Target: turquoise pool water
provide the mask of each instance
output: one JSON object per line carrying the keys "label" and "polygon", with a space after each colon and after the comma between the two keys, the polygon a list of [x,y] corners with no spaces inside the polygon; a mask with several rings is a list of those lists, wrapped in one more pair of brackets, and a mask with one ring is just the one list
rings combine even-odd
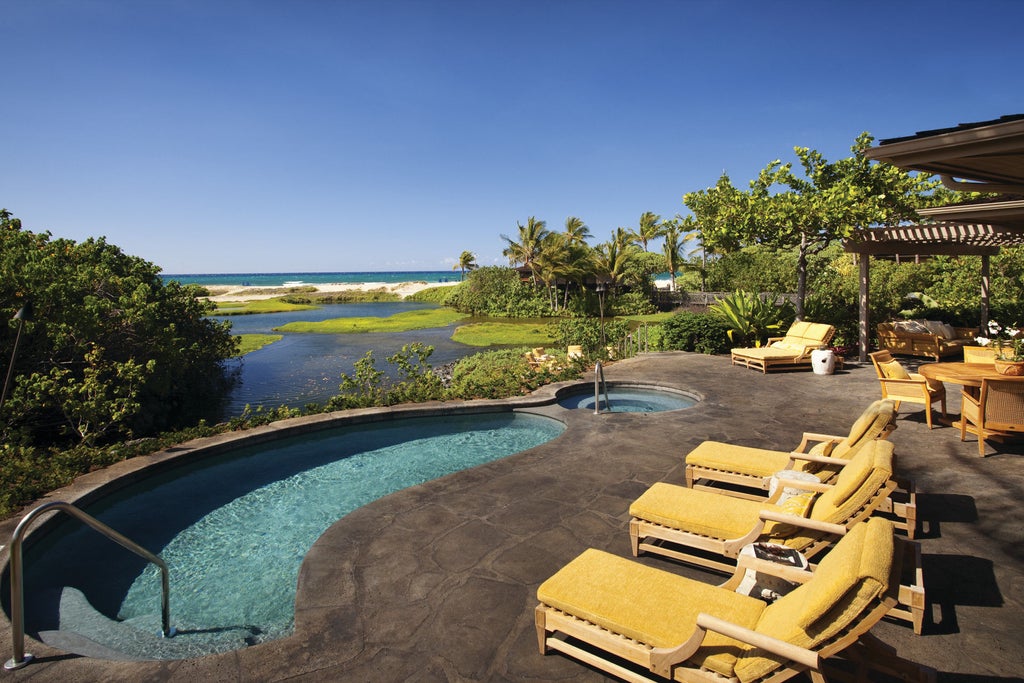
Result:
{"label": "turquoise pool water", "polygon": [[[610,385],[607,392],[607,402],[605,392],[600,393],[599,407],[601,411],[618,412],[658,412],[683,409],[691,407],[697,403],[697,399],[680,392],[650,388],[622,387]],[[559,400],[560,405],[569,409],[582,409],[594,411],[595,405],[595,396],[591,386],[581,393],[574,393]]]}
{"label": "turquoise pool water", "polygon": [[[358,507],[398,490],[534,447],[561,434],[564,424],[541,416],[503,413],[465,416],[403,419],[366,426],[341,428],[249,448],[145,480],[88,508],[89,512],[163,558],[170,569],[172,622],[180,632],[172,641],[192,639],[204,642],[196,651],[216,651],[283,637],[292,632],[295,589],[300,563],[312,544],[332,523]],[[88,530],[65,524],[72,531],[55,535],[30,549],[26,608],[31,631],[68,627],[65,587],[80,590],[90,605],[110,618],[152,626],[158,623],[159,575],[155,567],[144,565]]]}

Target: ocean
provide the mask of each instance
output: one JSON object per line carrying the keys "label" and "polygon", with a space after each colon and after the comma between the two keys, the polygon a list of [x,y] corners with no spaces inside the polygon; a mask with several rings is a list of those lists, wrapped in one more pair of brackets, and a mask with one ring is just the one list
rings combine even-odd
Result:
{"label": "ocean", "polygon": [[215,274],[161,274],[165,281],[176,280],[183,284],[196,284],[204,286],[255,286],[260,287],[329,284],[385,283],[392,284],[423,281],[430,283],[459,281],[461,274],[457,269],[448,271],[396,271],[374,272],[309,272],[287,273],[237,273]]}

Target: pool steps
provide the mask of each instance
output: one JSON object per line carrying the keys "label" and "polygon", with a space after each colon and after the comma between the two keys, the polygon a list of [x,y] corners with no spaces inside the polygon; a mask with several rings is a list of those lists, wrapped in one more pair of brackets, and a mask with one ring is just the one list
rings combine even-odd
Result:
{"label": "pool steps", "polygon": [[253,633],[244,627],[228,628],[212,633],[208,630],[191,631],[178,623],[178,633],[172,638],[163,638],[160,634],[161,615],[155,613],[121,621],[111,619],[96,610],[81,591],[66,586],[61,593],[59,611],[59,629],[39,632],[39,639],[53,647],[82,656],[120,661],[132,661],[181,659],[246,648]]}

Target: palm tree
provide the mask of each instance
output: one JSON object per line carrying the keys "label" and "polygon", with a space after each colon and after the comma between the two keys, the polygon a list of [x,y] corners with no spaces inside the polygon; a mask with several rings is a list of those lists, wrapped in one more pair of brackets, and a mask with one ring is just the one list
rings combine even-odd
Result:
{"label": "palm tree", "polygon": [[630,231],[634,241],[639,243],[645,252],[648,251],[648,243],[664,235],[664,227],[661,221],[661,217],[653,212],[646,212],[641,215],[639,223],[639,229],[635,231]]}
{"label": "palm tree", "polygon": [[565,233],[568,237],[569,241],[573,243],[585,243],[592,235],[588,227],[581,218],[570,216],[565,220]]}
{"label": "palm tree", "polygon": [[619,228],[617,232],[613,234],[611,241],[598,245],[595,251],[595,269],[598,276],[606,279],[613,287],[617,286],[625,274],[627,264],[638,251],[638,246],[629,242],[623,243],[620,239],[623,229]]}
{"label": "palm tree", "polygon": [[686,262],[686,257],[683,252],[685,243],[697,238],[698,234],[693,216],[683,218],[677,214],[675,218],[666,220],[663,224],[665,227],[663,251],[666,267],[670,274],[670,291],[676,291],[676,273],[682,269],[692,269],[693,267]]}
{"label": "palm tree", "polygon": [[477,268],[476,257],[472,252],[466,250],[461,253],[457,263],[451,269],[460,269],[461,271],[460,281],[464,280],[467,271],[471,271]]}
{"label": "palm tree", "polygon": [[501,237],[508,245],[502,254],[509,258],[510,264],[515,265],[520,263],[529,268],[534,282],[536,285],[536,269],[535,262],[541,251],[544,239],[551,232],[547,230],[545,221],[540,221],[531,215],[525,226],[517,222],[518,234],[518,242],[502,233]]}

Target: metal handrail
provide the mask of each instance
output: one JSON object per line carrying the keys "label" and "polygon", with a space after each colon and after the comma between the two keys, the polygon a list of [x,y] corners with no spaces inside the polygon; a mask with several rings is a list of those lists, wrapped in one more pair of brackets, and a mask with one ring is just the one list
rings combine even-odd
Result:
{"label": "metal handrail", "polygon": [[22,539],[29,525],[44,513],[54,510],[59,510],[67,513],[127,549],[159,567],[161,573],[162,595],[161,612],[163,637],[172,637],[175,631],[170,626],[169,599],[169,573],[165,562],[157,556],[68,502],[56,501],[41,505],[30,512],[23,518],[14,531],[10,545],[11,623],[12,627],[13,657],[4,664],[5,670],[13,670],[23,667],[33,660],[33,655],[24,652],[24,613]]}
{"label": "metal handrail", "polygon": [[595,415],[601,414],[600,392],[603,386],[605,401],[605,407],[610,413],[611,407],[606,384],[603,372],[603,367],[600,361],[595,362],[595,382],[594,386],[595,394]]}

